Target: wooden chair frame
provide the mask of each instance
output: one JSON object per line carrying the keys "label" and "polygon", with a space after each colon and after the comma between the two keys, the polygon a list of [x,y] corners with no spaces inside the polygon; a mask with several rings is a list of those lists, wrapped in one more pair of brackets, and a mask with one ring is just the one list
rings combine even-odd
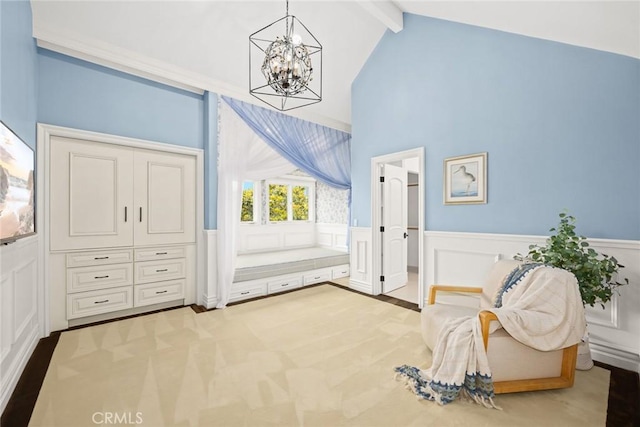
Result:
{"label": "wooden chair frame", "polygon": [[[566,388],[572,387],[574,383],[578,344],[563,349],[561,369],[560,375],[556,377],[518,380],[502,381],[494,382],[494,391],[496,394]],[[482,293],[483,288],[479,287],[471,287],[444,285],[433,285],[429,287],[428,305],[435,304],[436,298],[436,293],[439,291],[465,293]],[[488,349],[490,324],[493,321],[498,321],[497,316],[492,312],[483,310],[478,313],[484,343],[485,351]]]}

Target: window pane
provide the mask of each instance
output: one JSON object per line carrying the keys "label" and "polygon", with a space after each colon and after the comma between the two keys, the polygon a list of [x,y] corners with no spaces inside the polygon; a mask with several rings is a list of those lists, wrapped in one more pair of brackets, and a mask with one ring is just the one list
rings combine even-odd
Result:
{"label": "window pane", "polygon": [[269,184],[269,221],[287,221],[287,195],[288,185]]}
{"label": "window pane", "polygon": [[292,190],[292,202],[293,220],[309,220],[309,188],[305,186],[294,186]]}
{"label": "window pane", "polygon": [[254,208],[254,187],[253,182],[244,182],[243,185],[242,198],[241,221],[244,222],[253,222]]}

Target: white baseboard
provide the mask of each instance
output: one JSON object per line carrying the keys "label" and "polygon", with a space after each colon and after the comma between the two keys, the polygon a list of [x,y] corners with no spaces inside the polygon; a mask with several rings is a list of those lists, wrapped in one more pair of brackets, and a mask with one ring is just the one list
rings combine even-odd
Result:
{"label": "white baseboard", "polygon": [[208,309],[212,309],[216,307],[218,303],[218,299],[217,296],[208,296],[207,294],[203,294],[200,300],[202,301],[204,306]]}
{"label": "white baseboard", "polygon": [[349,287],[355,290],[371,295],[373,295],[373,291],[372,287],[370,283],[363,282],[351,279],[349,282]]}
{"label": "white baseboard", "polygon": [[640,359],[637,355],[628,352],[594,343],[590,343],[592,359],[603,363],[632,371],[639,372],[640,374]]}
{"label": "white baseboard", "polygon": [[18,350],[17,354],[10,365],[7,370],[7,376],[2,378],[1,385],[2,388],[0,396],[0,413],[2,413],[6,407],[19,379],[39,341],[39,332],[37,328],[34,328],[30,333],[22,348]]}

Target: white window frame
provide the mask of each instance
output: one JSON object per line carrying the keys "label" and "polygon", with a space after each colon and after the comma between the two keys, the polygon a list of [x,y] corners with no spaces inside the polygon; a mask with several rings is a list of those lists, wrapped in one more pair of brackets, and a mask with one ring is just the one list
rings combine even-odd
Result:
{"label": "white window frame", "polygon": [[253,182],[253,221],[240,221],[241,226],[244,225],[260,225],[262,216],[262,181],[256,181],[246,180],[242,182],[241,187],[243,187],[245,182]]}
{"label": "white window frame", "polygon": [[[267,224],[282,224],[305,223],[315,223],[316,187],[316,179],[307,176],[285,175],[284,176],[265,180],[265,185],[267,197],[266,210],[267,208],[266,219]],[[287,214],[288,220],[284,221],[270,221],[269,203],[268,199],[269,189],[269,185],[284,185],[288,186],[287,199]],[[292,186],[303,186],[308,187],[309,191],[308,196],[309,210],[308,214],[310,219],[306,220],[293,220],[292,203]]]}

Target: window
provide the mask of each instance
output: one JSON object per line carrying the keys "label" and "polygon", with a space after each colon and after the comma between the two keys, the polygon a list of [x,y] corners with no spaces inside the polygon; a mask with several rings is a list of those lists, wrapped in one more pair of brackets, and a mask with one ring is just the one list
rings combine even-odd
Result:
{"label": "window", "polygon": [[258,203],[260,192],[260,182],[244,181],[242,188],[242,196],[241,219],[241,223],[251,223],[260,222],[259,213],[259,203]]}
{"label": "window", "polygon": [[288,186],[279,184],[271,184],[268,186],[269,192],[269,221],[273,222],[284,221],[288,221]]}
{"label": "window", "polygon": [[[291,175],[264,181],[251,182],[247,181],[243,183],[241,223],[273,223],[303,221],[314,221],[315,195],[315,180],[307,176],[295,176]],[[264,216],[260,218],[260,205],[266,211]]]}
{"label": "window", "polygon": [[306,183],[302,184],[290,183],[270,183],[268,187],[269,191],[269,222],[292,221],[309,221],[310,201],[311,184]]}
{"label": "window", "polygon": [[304,186],[298,185],[291,187],[292,195],[292,217],[294,221],[302,220],[303,221],[309,221],[309,186]]}

